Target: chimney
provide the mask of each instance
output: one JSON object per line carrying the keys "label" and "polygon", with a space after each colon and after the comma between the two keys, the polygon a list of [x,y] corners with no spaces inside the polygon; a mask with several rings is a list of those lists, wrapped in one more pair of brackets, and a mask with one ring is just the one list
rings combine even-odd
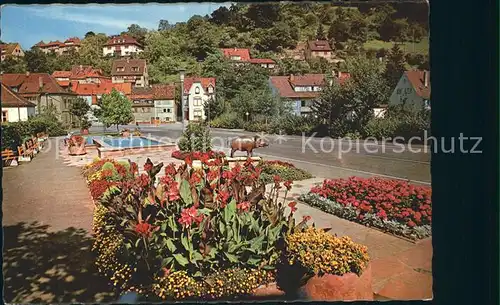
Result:
{"label": "chimney", "polygon": [[427,89],[428,85],[428,71],[424,70],[423,74],[424,73],[423,77],[424,79],[424,87],[426,87]]}
{"label": "chimney", "polygon": [[292,73],[289,78],[291,83],[292,82],[294,81],[294,76]]}
{"label": "chimney", "polygon": [[39,87],[42,88],[43,88],[43,81],[42,77],[39,77]]}

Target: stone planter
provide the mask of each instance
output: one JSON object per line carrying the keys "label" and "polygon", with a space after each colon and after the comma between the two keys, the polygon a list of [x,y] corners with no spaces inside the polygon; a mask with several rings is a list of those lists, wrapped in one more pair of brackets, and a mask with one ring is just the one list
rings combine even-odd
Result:
{"label": "stone planter", "polygon": [[316,301],[340,301],[373,300],[372,278],[371,265],[369,264],[360,277],[353,273],[349,273],[342,276],[333,275],[315,276],[308,280],[306,284],[299,289],[298,293],[301,299]]}
{"label": "stone planter", "polygon": [[286,292],[284,292],[278,288],[276,283],[271,283],[269,284],[260,286],[253,291],[252,296],[261,299],[265,299],[270,298],[268,299],[276,298],[280,298],[284,296]]}
{"label": "stone planter", "polygon": [[86,153],[85,143],[82,143],[84,144],[78,146],[78,145],[69,146],[68,148],[69,150],[69,155],[85,155]]}

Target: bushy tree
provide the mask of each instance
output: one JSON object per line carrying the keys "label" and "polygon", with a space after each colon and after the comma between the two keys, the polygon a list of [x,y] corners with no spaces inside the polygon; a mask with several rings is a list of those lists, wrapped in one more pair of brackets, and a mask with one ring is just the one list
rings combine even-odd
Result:
{"label": "bushy tree", "polygon": [[52,73],[53,69],[50,64],[50,61],[48,57],[42,50],[37,47],[35,47],[30,50],[25,52],[25,56],[24,57],[27,64],[27,71],[34,73]]}
{"label": "bushy tree", "polygon": [[124,125],[129,123],[134,120],[132,112],[132,104],[130,100],[119,92],[116,90],[114,88],[110,94],[103,94],[102,98],[99,104],[100,110],[96,113],[100,120],[100,121],[104,123],[106,127],[116,125],[117,130],[119,129],[119,125]]}
{"label": "bushy tree", "polygon": [[201,122],[190,122],[186,128],[178,144],[180,150],[184,152],[206,152],[211,150],[211,141],[210,132],[206,124]]}
{"label": "bushy tree", "polygon": [[320,22],[317,29],[316,35],[316,39],[318,40],[322,40],[326,39],[326,36],[324,32],[324,28],[322,23]]}
{"label": "bushy tree", "polygon": [[83,129],[85,123],[84,121],[85,117],[90,110],[90,106],[87,103],[83,98],[78,98],[72,102],[70,108],[70,114],[77,117],[79,122],[80,127]]}
{"label": "bushy tree", "polygon": [[25,73],[27,70],[27,64],[24,58],[15,58],[11,56],[9,56],[0,62],[0,71],[3,73]]}
{"label": "bushy tree", "polygon": [[395,87],[406,69],[405,68],[405,55],[397,43],[394,44],[389,53],[387,59],[387,63],[385,72],[384,77],[391,88]]}

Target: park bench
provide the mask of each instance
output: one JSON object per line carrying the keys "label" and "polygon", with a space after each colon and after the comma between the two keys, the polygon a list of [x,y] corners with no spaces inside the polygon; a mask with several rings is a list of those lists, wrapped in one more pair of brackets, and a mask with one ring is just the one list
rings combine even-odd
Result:
{"label": "park bench", "polygon": [[9,166],[11,165],[14,160],[17,166],[17,157],[11,149],[4,149],[1,154],[2,162],[4,165]]}
{"label": "park bench", "polygon": [[33,151],[34,150],[28,147],[27,148],[27,143],[18,146],[18,161],[23,162],[30,162],[34,155]]}

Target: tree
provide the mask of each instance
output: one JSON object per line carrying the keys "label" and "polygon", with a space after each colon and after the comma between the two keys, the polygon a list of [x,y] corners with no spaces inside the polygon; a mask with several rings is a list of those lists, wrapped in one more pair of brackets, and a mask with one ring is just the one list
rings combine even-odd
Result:
{"label": "tree", "polygon": [[84,37],[84,38],[88,38],[96,35],[95,34],[93,31],[90,31],[86,33]]}
{"label": "tree", "polygon": [[212,97],[204,104],[204,111],[207,117],[206,119],[208,123],[209,122],[214,119],[218,117],[223,113],[225,112],[224,104],[220,101],[219,100]]}
{"label": "tree", "polygon": [[80,126],[83,130],[84,125],[83,127],[85,117],[90,110],[90,106],[87,103],[83,98],[76,98],[78,99],[74,100],[70,107],[69,113],[70,111],[70,113],[78,118],[80,125]]}
{"label": "tree", "polygon": [[11,56],[7,56],[4,60],[1,61],[0,66],[0,71],[3,73],[25,73],[27,70],[27,66],[26,61],[22,58],[16,58]]}
{"label": "tree", "polygon": [[269,28],[273,27],[273,24],[278,21],[280,14],[280,4],[265,3],[267,4],[250,4],[247,10],[246,17],[253,21],[253,24],[258,28]]}
{"label": "tree", "polygon": [[114,88],[110,94],[103,94],[101,101],[99,105],[100,109],[97,114],[100,120],[104,123],[107,128],[113,125],[116,125],[118,131],[119,125],[127,124],[134,120],[134,117],[132,113],[132,104],[130,100],[119,92],[116,90]]}
{"label": "tree", "polygon": [[384,77],[391,88],[394,88],[397,84],[402,75],[406,69],[405,68],[405,55],[397,43],[395,43],[388,54],[386,68],[384,75]]}
{"label": "tree", "polygon": [[25,52],[25,60],[27,64],[27,70],[34,73],[52,73],[53,69],[50,65],[50,63],[47,55],[37,47],[35,47],[30,50]]}
{"label": "tree", "polygon": [[227,7],[223,6],[221,6],[216,10],[211,13],[210,22],[211,22],[218,25],[229,24],[231,19],[231,12]]}
{"label": "tree", "polygon": [[342,19],[338,17],[338,18],[333,21],[329,28],[328,34],[328,38],[331,40],[335,41],[335,43],[340,43],[347,42],[347,41],[349,37],[349,25],[346,20]]}
{"label": "tree", "polygon": [[158,31],[164,31],[169,30],[175,27],[173,26],[175,25],[171,25],[168,20],[162,20],[164,19],[160,20],[158,28]]}
{"label": "tree", "polygon": [[323,40],[327,38],[325,36],[323,24],[320,22],[317,29],[316,35],[316,39],[319,40]]}

